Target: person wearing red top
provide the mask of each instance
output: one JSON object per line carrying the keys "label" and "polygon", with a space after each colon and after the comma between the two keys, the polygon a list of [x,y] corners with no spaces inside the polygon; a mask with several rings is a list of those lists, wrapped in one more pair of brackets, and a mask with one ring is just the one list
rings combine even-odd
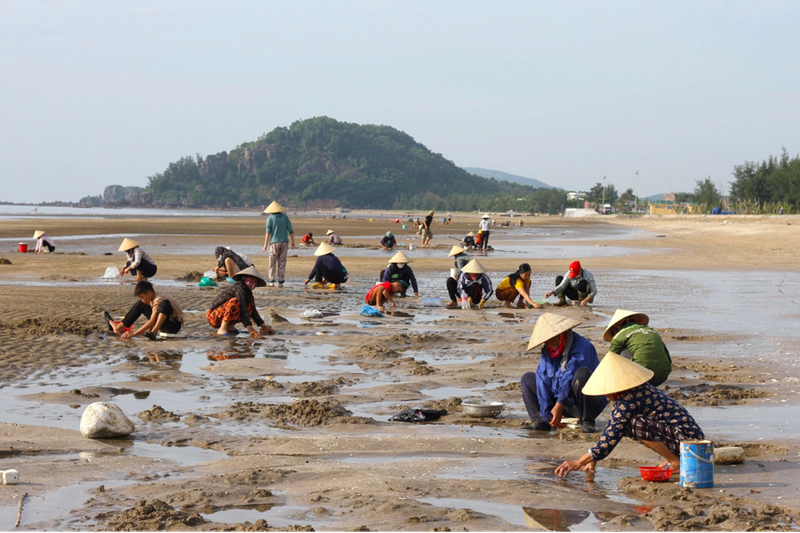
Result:
{"label": "person wearing red top", "polygon": [[313,233],[310,232],[303,236],[301,240],[301,244],[304,246],[316,246],[317,243],[314,241],[313,237]]}
{"label": "person wearing red top", "polygon": [[397,308],[391,295],[401,293],[408,287],[408,283],[403,280],[396,282],[386,282],[378,283],[370,289],[365,298],[367,304],[373,306],[377,306],[378,310],[384,312],[384,303],[388,301],[393,308]]}

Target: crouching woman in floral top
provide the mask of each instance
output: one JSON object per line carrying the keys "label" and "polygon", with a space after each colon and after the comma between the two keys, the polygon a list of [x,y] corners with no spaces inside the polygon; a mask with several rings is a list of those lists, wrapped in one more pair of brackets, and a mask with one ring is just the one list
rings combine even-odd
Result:
{"label": "crouching woman in floral top", "polygon": [[[253,293],[253,288],[266,286],[265,280],[253,265],[236,273],[232,276],[236,283],[220,291],[207,311],[206,316],[209,325],[214,328],[218,328],[217,334],[226,336],[233,335],[238,335],[239,331],[233,326],[240,321],[249,332],[251,338],[260,338],[262,333],[270,335],[275,333],[274,329],[266,325],[256,309]],[[259,326],[260,331],[253,326],[253,322]]]}
{"label": "crouching woman in floral top", "polygon": [[575,470],[594,472],[596,463],[608,456],[625,435],[659,454],[665,460],[658,466],[665,467],[669,462],[676,472],[680,471],[679,446],[681,441],[705,439],[703,432],[694,419],[678,402],[659,389],[646,382],[654,376],[652,371],[610,351],[600,363],[583,388],[583,394],[598,396],[605,395],[614,403],[612,414],[598,442],[585,454],[576,460],[563,462],[554,472],[562,477]]}

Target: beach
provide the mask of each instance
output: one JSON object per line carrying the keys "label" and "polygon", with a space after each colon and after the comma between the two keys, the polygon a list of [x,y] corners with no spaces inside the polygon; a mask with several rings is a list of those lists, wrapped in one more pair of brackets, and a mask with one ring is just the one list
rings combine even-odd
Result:
{"label": "beach", "polygon": [[[343,291],[306,290],[302,283],[314,264],[313,247],[289,250],[286,287],[256,289],[257,310],[278,334],[262,339],[215,337],[204,316],[217,288],[200,289],[195,281],[178,281],[214,267],[213,248],[224,245],[247,254],[264,275],[269,261],[262,251],[265,216],[9,216],[0,229],[0,290],[0,459],[0,467],[19,470],[20,485],[0,486],[0,531],[13,528],[20,499],[26,492],[19,529],[136,530],[480,530],[581,529],[628,530],[789,530],[800,503],[795,479],[800,450],[797,318],[800,314],[800,216],[533,217],[511,218],[512,227],[491,229],[492,253],[480,257],[495,285],[524,261],[532,265],[532,297],[540,300],[575,258],[596,277],[599,295],[589,307],[546,305],[545,311],[506,309],[493,297],[482,311],[445,310],[449,249],[469,231],[476,231],[479,215],[454,213],[452,225],[434,225],[432,247],[422,249],[410,222],[393,223],[393,214],[354,214],[347,217],[292,216],[296,241],[310,230],[319,243],[332,228],[345,240],[337,252],[350,275]],[[554,467],[585,452],[599,436],[568,428],[547,433],[529,431],[518,378],[537,367],[539,352],[525,351],[534,322],[542,312],[555,312],[581,321],[576,331],[590,340],[602,357],[609,349],[601,334],[617,308],[646,312],[669,348],[675,366],[665,386],[686,406],[715,445],[741,445],[748,455],[743,465],[716,465],[714,489],[682,489],[675,483],[643,482],[636,467],[659,464],[658,456],[627,438],[599,465],[593,481],[576,472],[559,480]],[[152,284],[184,306],[185,339],[123,341],[107,332],[100,313],[123,315],[134,302],[132,278],[101,280],[107,266],[123,267],[126,256],[116,250],[125,235],[136,239],[159,265]],[[393,253],[380,251],[377,241],[387,230],[395,233],[419,281],[421,298],[400,298],[395,313],[374,319],[359,315],[366,294]],[[77,431],[84,408],[97,400],[117,403],[137,426],[131,437],[88,440]],[[445,409],[449,414],[434,422],[413,425],[388,419],[407,408]],[[34,230],[44,230],[57,242],[55,254],[18,253],[17,242],[30,242]],[[467,417],[461,403],[499,401],[506,405],[498,418]],[[323,318],[305,319],[304,311],[319,310]],[[608,409],[598,419],[599,430],[608,419]]]}

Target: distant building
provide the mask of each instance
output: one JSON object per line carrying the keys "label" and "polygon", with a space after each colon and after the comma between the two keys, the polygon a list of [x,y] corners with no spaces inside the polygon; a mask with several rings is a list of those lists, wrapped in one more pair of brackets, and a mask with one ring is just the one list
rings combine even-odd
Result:
{"label": "distant building", "polygon": [[567,197],[567,201],[574,200],[584,200],[588,194],[588,192],[578,191],[574,191],[572,192],[568,192]]}
{"label": "distant building", "polygon": [[671,202],[674,203],[676,198],[676,197],[675,193],[664,193],[663,196],[663,201],[667,202]]}

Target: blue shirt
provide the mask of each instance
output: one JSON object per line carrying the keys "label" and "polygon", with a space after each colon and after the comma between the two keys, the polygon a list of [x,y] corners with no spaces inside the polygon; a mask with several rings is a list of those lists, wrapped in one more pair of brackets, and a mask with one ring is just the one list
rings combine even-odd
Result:
{"label": "blue shirt", "polygon": [[315,264],[311,272],[306,279],[314,279],[317,272],[321,265],[324,265],[328,271],[335,272],[346,272],[346,270],[339,259],[334,254],[331,253],[323,255],[317,257]]}
{"label": "blue shirt", "polygon": [[568,406],[573,405],[570,396],[572,389],[572,381],[578,368],[587,367],[593,371],[599,366],[599,360],[596,350],[591,342],[573,331],[573,340],[566,366],[562,367],[562,362],[567,353],[557,358],[550,357],[545,346],[543,346],[540,361],[536,371],[537,396],[540,408],[540,415],[543,421],[549,421],[552,416],[550,412],[557,402]]}
{"label": "blue shirt", "polygon": [[398,268],[396,263],[391,263],[384,271],[382,282],[395,282],[403,280],[410,284],[412,287],[415,294],[419,292],[416,278],[411,268],[407,264],[402,268]]}
{"label": "blue shirt", "polygon": [[293,230],[291,222],[288,216],[283,213],[273,213],[268,218],[266,224],[266,233],[270,234],[270,244],[283,242],[288,243],[290,234],[293,235]]}

